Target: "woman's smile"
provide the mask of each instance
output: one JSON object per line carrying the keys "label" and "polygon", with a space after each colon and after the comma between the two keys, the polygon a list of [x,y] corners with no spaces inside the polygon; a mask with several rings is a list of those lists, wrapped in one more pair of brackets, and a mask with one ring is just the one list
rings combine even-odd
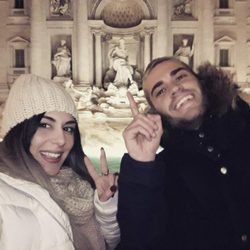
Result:
{"label": "woman's smile", "polygon": [[74,132],[76,124],[75,119],[70,115],[65,112],[47,112],[41,120],[40,125],[33,137],[31,141],[30,151],[33,156],[39,163],[44,170],[48,175],[55,175],[59,172],[61,167],[68,156],[73,146],[74,140]]}

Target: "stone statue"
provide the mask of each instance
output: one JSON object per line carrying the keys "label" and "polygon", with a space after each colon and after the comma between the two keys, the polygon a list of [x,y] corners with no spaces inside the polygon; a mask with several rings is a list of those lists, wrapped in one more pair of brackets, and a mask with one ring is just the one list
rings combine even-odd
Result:
{"label": "stone statue", "polygon": [[60,0],[51,0],[50,3],[50,10],[52,14],[57,14],[58,12],[58,11],[60,4]]}
{"label": "stone statue", "polygon": [[65,0],[63,1],[61,0],[61,5],[60,3],[59,11],[60,15],[70,15],[70,5],[69,0]]}
{"label": "stone statue", "polygon": [[66,42],[65,40],[61,40],[60,42],[60,46],[58,47],[56,52],[54,55],[52,62],[56,69],[56,76],[61,77],[67,77],[71,76],[71,53],[66,44]]}
{"label": "stone statue", "polygon": [[174,8],[174,15],[177,16],[192,16],[192,0],[184,0],[184,1],[180,3],[175,5]]}
{"label": "stone statue", "polygon": [[51,0],[50,3],[50,10],[52,14],[57,15],[63,16],[68,15],[70,15],[70,0]]}
{"label": "stone statue", "polygon": [[175,51],[174,56],[175,56],[182,61],[188,65],[190,65],[190,60],[193,55],[194,51],[194,45],[192,45],[192,47],[189,45],[188,44],[189,40],[187,38],[183,38],[185,39],[182,39],[182,43],[179,48]]}
{"label": "stone statue", "polygon": [[115,77],[114,81],[113,81],[116,86],[125,85],[127,86],[133,82],[133,76],[132,78],[133,72],[133,68],[128,62],[128,53],[125,47],[125,43],[124,39],[121,38],[119,41],[119,45],[117,45],[109,51],[110,67],[111,68],[115,71]]}

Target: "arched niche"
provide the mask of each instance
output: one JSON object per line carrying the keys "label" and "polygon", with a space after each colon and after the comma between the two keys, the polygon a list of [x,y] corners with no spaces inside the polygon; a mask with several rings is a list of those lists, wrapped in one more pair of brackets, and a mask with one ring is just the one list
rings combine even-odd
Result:
{"label": "arched niche", "polygon": [[[93,48],[94,48],[93,54],[94,70],[93,69],[94,77],[94,84],[99,87],[103,86],[107,72],[110,68],[110,51],[119,44],[119,38],[124,40],[128,55],[128,62],[136,72],[137,75],[142,74],[148,62],[150,61],[152,52],[152,38],[156,25],[156,20],[152,19],[153,13],[151,6],[146,1],[140,0],[137,1],[133,0],[127,1],[126,3],[131,5],[136,4],[140,11],[140,20],[134,25],[130,24],[124,27],[120,27],[115,25],[105,23],[103,19],[103,11],[108,10],[111,4],[119,4],[118,0],[103,0],[95,3],[91,12],[91,17],[88,22],[92,35]],[[124,6],[124,1],[119,3]],[[132,13],[127,10],[126,14]],[[110,8],[111,10],[116,10],[115,6],[114,9]],[[117,17],[117,13],[114,13]],[[128,17],[127,20],[131,20]]]}
{"label": "arched niche", "polygon": [[154,34],[157,24],[156,20],[144,20],[138,25],[134,27],[123,29],[117,28],[113,28],[108,26],[101,20],[93,20],[89,22],[89,26],[91,30],[93,41],[93,45],[94,51],[93,56],[95,77],[95,85],[100,87],[103,85],[106,72],[110,69],[110,52],[113,48],[119,44],[119,40],[122,39],[124,40],[126,49],[128,54],[128,62],[138,73],[142,74],[145,68],[151,59],[152,55],[152,37]]}
{"label": "arched niche", "polygon": [[[103,10],[106,6],[108,4],[113,1],[111,0],[97,0],[91,11],[90,18],[96,20],[100,20],[101,18],[101,14]],[[135,1],[138,3],[142,10],[144,14],[144,19],[150,19],[154,17],[154,12],[152,7],[148,1],[139,0]]]}

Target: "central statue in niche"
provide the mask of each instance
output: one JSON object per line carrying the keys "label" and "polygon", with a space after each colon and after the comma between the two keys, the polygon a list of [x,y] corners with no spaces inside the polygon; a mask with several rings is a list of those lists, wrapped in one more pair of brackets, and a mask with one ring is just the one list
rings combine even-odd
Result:
{"label": "central statue in niche", "polygon": [[128,57],[128,52],[125,45],[125,41],[123,38],[119,38],[119,43],[110,49],[108,53],[109,63],[109,68],[106,73],[104,79],[104,88],[106,88],[107,89],[110,84],[114,84],[113,85],[118,88],[121,87],[128,87],[132,84],[136,84],[140,85],[141,77],[140,73],[137,71],[136,66],[133,66],[129,64]]}
{"label": "central statue in niche", "polygon": [[119,41],[119,45],[117,45],[109,51],[110,67],[110,68],[114,70],[115,72],[114,84],[117,86],[125,84],[125,85],[133,82],[133,70],[132,66],[128,63],[128,52],[125,46],[125,40],[121,38]]}
{"label": "central statue in niche", "polygon": [[92,118],[92,116],[106,118],[111,117],[122,118],[131,116],[131,111],[129,107],[129,103],[126,95],[128,90],[133,95],[138,105],[139,111],[144,111],[147,107],[146,101],[144,95],[141,85],[142,80],[141,75],[136,66],[129,63],[129,52],[126,47],[124,38],[120,38],[115,45],[112,45],[109,49],[107,54],[109,67],[104,76],[102,87],[91,86],[92,88],[84,91],[80,91],[76,89],[71,79],[63,84],[65,87],[72,95],[77,104],[77,107],[80,113]]}
{"label": "central statue in niche", "polygon": [[[98,100],[97,103],[102,102],[100,106],[106,110],[110,108],[115,108],[120,110],[129,108],[129,104],[126,95],[127,91],[134,95],[134,98],[139,102],[145,102],[141,88],[141,84],[142,80],[140,72],[137,69],[136,65],[131,65],[129,62],[129,54],[127,49],[125,45],[125,40],[122,38],[120,38],[117,43],[110,48],[107,54],[109,61],[109,68],[106,72],[103,83],[104,93],[101,89],[93,88],[93,92],[97,96],[96,100]],[[105,96],[105,102],[103,98],[98,98],[101,96]]]}

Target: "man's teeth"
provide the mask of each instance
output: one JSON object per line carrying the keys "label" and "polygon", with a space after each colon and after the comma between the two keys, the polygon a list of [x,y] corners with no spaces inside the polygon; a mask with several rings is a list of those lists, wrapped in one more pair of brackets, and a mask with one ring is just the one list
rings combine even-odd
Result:
{"label": "man's teeth", "polygon": [[185,102],[190,100],[194,98],[193,97],[192,95],[188,95],[186,96],[179,101],[176,106],[176,109],[179,109]]}
{"label": "man's teeth", "polygon": [[42,152],[42,156],[43,155],[47,157],[54,158],[58,158],[62,155],[60,153],[56,153],[46,152]]}

